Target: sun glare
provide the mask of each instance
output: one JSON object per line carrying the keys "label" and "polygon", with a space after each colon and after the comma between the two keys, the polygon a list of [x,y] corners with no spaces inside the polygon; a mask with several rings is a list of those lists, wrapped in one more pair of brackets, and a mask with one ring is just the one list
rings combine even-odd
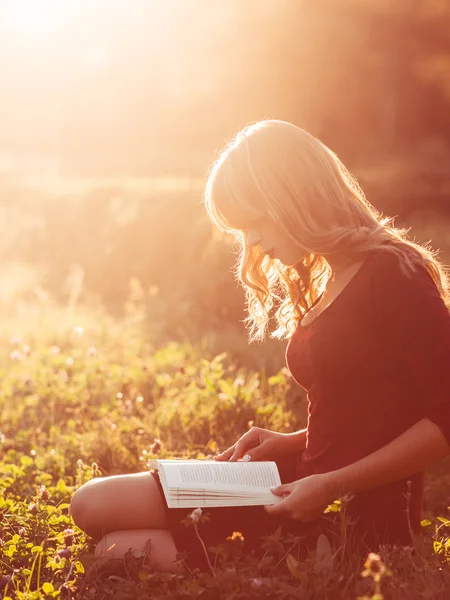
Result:
{"label": "sun glare", "polygon": [[65,2],[61,0],[4,0],[0,2],[1,18],[3,27],[12,31],[30,38],[37,38],[44,37],[58,32],[63,25],[67,22],[69,16],[69,12],[73,5],[69,0]]}
{"label": "sun glare", "polygon": [[108,67],[111,61],[111,51],[107,47],[103,46],[96,46],[86,51],[84,56],[86,62],[88,66],[94,69],[102,69]]}

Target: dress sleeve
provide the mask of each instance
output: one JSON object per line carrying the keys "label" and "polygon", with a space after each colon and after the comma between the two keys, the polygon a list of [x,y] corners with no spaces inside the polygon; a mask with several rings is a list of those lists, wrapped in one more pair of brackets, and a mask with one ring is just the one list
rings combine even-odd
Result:
{"label": "dress sleeve", "polygon": [[403,273],[396,258],[389,257],[390,264],[387,268],[388,282],[384,281],[386,288],[382,294],[384,301],[379,309],[384,321],[379,326],[387,328],[389,338],[398,350],[399,368],[404,368],[423,400],[423,416],[438,425],[450,446],[450,313],[442,298],[436,285],[425,267],[419,266],[415,272],[408,276]]}

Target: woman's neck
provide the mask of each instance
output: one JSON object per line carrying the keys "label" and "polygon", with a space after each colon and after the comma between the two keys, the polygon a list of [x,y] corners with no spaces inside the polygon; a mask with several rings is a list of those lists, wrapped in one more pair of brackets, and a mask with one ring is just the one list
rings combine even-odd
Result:
{"label": "woman's neck", "polygon": [[331,255],[323,256],[328,263],[332,270],[332,277],[337,276],[344,271],[348,269],[358,262],[360,262],[350,258],[341,254],[335,254]]}
{"label": "woman's neck", "polygon": [[358,270],[361,265],[361,261],[352,260],[341,255],[333,255],[333,257],[325,257],[332,270],[332,272],[326,286],[326,291],[329,292],[330,288],[338,284],[340,280],[346,278],[347,274],[351,276],[353,269]]}

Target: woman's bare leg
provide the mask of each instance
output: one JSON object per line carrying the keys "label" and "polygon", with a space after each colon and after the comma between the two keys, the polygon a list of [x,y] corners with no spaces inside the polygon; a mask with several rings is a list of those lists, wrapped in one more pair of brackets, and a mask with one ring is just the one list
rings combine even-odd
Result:
{"label": "woman's bare leg", "polygon": [[150,551],[147,555],[145,562],[153,568],[165,571],[183,571],[181,564],[176,562],[177,549],[167,524],[165,509],[158,486],[150,473],[140,473],[92,479],[82,486],[74,493],[71,503],[71,515],[77,526],[91,536],[100,540],[95,551],[95,556],[100,559],[120,559],[131,549],[136,552],[146,552],[147,542],[151,540]]}
{"label": "woman's bare leg", "polygon": [[160,530],[168,527],[163,501],[158,487],[151,473],[139,473],[99,478],[95,478],[82,486],[74,493],[71,503],[71,514],[77,526],[91,536],[98,539],[106,534],[114,531],[135,529],[142,530]]}
{"label": "woman's bare leg", "polygon": [[124,556],[130,549],[143,557],[144,563],[159,571],[166,571],[183,572],[184,569],[181,562],[176,561],[177,550],[172,536],[169,530],[143,529],[141,530],[127,530],[111,532],[105,535],[96,547],[94,555],[100,559],[123,559]]}

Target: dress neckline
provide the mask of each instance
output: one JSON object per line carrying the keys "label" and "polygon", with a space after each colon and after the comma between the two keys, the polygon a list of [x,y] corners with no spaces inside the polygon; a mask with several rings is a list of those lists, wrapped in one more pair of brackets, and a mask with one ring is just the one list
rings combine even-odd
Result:
{"label": "dress neckline", "polygon": [[324,292],[322,292],[309,308],[306,310],[296,328],[306,330],[316,323],[316,321],[322,317],[327,312],[332,310],[339,301],[342,301],[342,297],[351,289],[357,280],[366,269],[367,265],[373,261],[378,254],[378,253],[365,259],[356,272],[330,304],[319,313],[311,322],[304,325],[301,324],[306,314],[322,299]]}

